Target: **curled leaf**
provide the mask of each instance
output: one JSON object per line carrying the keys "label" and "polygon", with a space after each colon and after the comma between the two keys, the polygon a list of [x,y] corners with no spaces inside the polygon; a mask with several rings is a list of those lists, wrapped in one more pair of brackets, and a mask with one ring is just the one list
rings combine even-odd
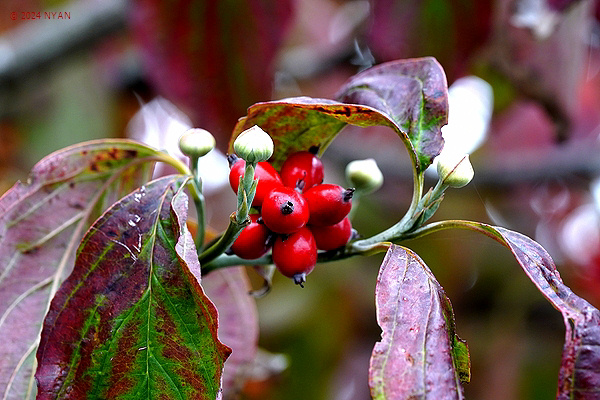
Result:
{"label": "curled leaf", "polygon": [[424,170],[441,151],[444,142],[440,128],[448,122],[448,91],[445,73],[440,64],[433,57],[426,57],[388,62],[366,70],[352,77],[341,89],[337,97],[343,102],[365,105],[376,109],[391,119],[401,132],[410,153],[414,152],[418,161],[418,167]]}
{"label": "curled leaf", "polygon": [[575,294],[564,284],[552,259],[541,245],[524,235],[504,228],[491,226],[479,223],[468,223],[477,230],[481,231],[509,248],[524,271],[538,289],[556,309],[562,313],[566,330],[561,363],[558,380],[557,399],[597,399],[600,395],[600,312],[586,301]]}
{"label": "curled leaf", "polygon": [[239,120],[233,132],[229,147],[230,151],[237,136],[254,125],[258,125],[274,139],[275,153],[271,159],[273,165],[278,168],[290,153],[316,146],[322,153],[343,127],[349,124],[363,127],[380,125],[392,128],[403,141],[417,169],[424,170],[440,152],[443,146],[441,127],[447,123],[448,111],[448,95],[445,74],[439,63],[432,58],[423,58],[386,63],[357,74],[343,86],[338,96],[342,102],[304,97],[292,98],[277,101],[258,103],[249,108],[247,116]]}

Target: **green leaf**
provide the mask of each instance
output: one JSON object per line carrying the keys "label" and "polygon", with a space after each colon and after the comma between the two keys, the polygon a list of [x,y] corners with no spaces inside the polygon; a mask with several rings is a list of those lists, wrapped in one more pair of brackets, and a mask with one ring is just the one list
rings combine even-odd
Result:
{"label": "green leaf", "polygon": [[187,198],[181,187],[189,177],[169,176],[155,181],[137,190],[114,205],[91,227],[79,248],[74,270],[56,294],[45,321],[37,357],[39,365],[36,375],[39,394],[42,398],[124,398],[215,399],[219,393],[222,367],[230,350],[217,340],[217,311],[200,286],[200,268],[193,240],[185,225]]}
{"label": "green leaf", "polygon": [[396,245],[391,245],[381,266],[377,281],[376,292],[377,320],[382,329],[382,340],[376,344],[372,354],[369,371],[369,385],[374,399],[463,399],[463,392],[461,382],[469,382],[470,366],[467,345],[456,335],[454,317],[450,301],[430,270],[418,256],[410,250]]}
{"label": "green leaf", "polygon": [[425,170],[441,151],[444,142],[441,133],[441,127],[448,123],[448,95],[446,77],[442,66],[433,57],[426,57],[388,62],[366,70],[354,76],[341,89],[338,97],[341,101],[369,106],[378,110],[393,121],[401,133],[410,154],[416,156],[418,170]]}
{"label": "green leaf", "polygon": [[0,398],[30,399],[35,397],[35,356],[43,319],[51,300],[59,285],[72,269],[76,248],[88,227],[108,206],[150,178],[154,163],[146,159],[158,154],[156,150],[135,142],[115,139],[87,142],[58,151],[46,157],[35,165],[26,183],[17,183],[0,198],[0,335],[2,342],[0,349]]}

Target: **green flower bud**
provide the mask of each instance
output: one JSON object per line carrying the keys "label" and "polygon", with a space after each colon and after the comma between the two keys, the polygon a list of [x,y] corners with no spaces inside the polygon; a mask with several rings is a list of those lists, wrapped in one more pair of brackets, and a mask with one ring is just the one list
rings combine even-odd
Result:
{"label": "green flower bud", "polygon": [[370,159],[352,161],[347,165],[345,170],[346,178],[350,185],[363,194],[368,194],[374,192],[382,186],[383,182],[383,175],[374,159],[370,158]]}
{"label": "green flower bud", "polygon": [[182,153],[191,158],[198,158],[205,155],[215,147],[215,139],[209,131],[198,128],[193,128],[186,131],[179,139],[179,147]]}
{"label": "green flower bud", "polygon": [[268,160],[272,156],[274,149],[273,141],[269,135],[257,125],[256,125],[242,132],[236,139],[233,145],[235,153],[247,162],[259,162]]}
{"label": "green flower bud", "polygon": [[455,188],[460,188],[468,184],[472,179],[474,175],[474,171],[469,160],[469,155],[445,154],[443,153],[438,157],[437,170],[439,178],[443,184]]}

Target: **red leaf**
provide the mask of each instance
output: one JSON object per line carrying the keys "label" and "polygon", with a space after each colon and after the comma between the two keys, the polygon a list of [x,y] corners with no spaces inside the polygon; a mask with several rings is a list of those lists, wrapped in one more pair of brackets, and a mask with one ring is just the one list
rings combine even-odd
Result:
{"label": "red leaf", "polygon": [[288,0],[241,0],[227,1],[181,0],[170,1],[152,0],[135,0],[132,5],[131,20],[136,38],[140,46],[146,72],[161,93],[190,112],[196,124],[211,131],[218,137],[225,138],[239,117],[245,114],[246,108],[256,102],[270,98],[271,94],[275,58],[292,13],[292,2]]}
{"label": "red leaf", "polygon": [[230,350],[217,340],[217,315],[215,307],[205,295],[200,284],[200,267],[192,237],[185,227],[187,200],[181,186],[188,177],[170,176],[155,181],[137,190],[114,205],[88,231],[79,249],[73,272],[57,292],[46,318],[37,357],[39,366],[36,375],[39,399],[92,398],[180,398],[215,399],[219,393],[222,367]]}
{"label": "red leaf", "polygon": [[0,198],[0,335],[2,342],[0,349],[0,398],[32,398],[36,395],[33,377],[34,354],[36,350],[43,319],[51,299],[59,285],[72,269],[76,247],[91,222],[109,205],[138,186],[151,175],[153,162],[140,163],[143,158],[157,154],[156,150],[131,141],[119,140],[103,140],[84,143],[58,151],[41,160],[33,169],[27,183],[18,183]]}
{"label": "red leaf", "polygon": [[468,351],[465,343],[456,336],[454,318],[451,305],[443,290],[429,269],[414,252],[399,246],[391,245],[382,264],[377,281],[376,293],[377,319],[383,331],[381,342],[376,344],[372,354],[369,375],[369,382],[373,399],[407,399],[411,398],[434,399],[463,399],[461,380],[468,381],[469,373]]}

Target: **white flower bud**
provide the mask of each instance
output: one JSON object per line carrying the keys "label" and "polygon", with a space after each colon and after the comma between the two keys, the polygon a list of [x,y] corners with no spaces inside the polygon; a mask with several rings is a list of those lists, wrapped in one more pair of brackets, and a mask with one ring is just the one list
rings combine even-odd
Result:
{"label": "white flower bud", "polygon": [[345,174],[347,179],[351,186],[355,188],[358,191],[364,194],[372,193],[381,187],[383,183],[383,175],[374,159],[370,158],[363,160],[356,160],[349,163],[346,167]]}
{"label": "white flower bud", "polygon": [[438,156],[437,169],[438,175],[443,184],[455,188],[460,188],[468,184],[472,179],[474,175],[474,171],[469,160],[469,155],[461,155],[441,152],[443,153]]}
{"label": "white flower bud", "polygon": [[215,146],[215,139],[209,131],[198,128],[193,128],[186,131],[179,139],[179,147],[182,153],[189,157],[196,158],[202,157],[211,151]]}
{"label": "white flower bud", "polygon": [[247,162],[259,162],[268,160],[272,156],[274,149],[273,141],[269,135],[257,125],[256,125],[242,132],[236,139],[233,145],[235,153]]}

